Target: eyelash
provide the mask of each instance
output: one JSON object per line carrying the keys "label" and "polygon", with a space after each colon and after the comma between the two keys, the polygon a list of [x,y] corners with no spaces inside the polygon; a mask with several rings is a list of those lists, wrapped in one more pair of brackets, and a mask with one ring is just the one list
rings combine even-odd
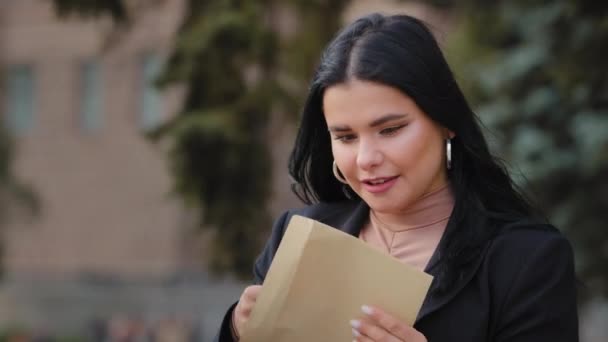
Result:
{"label": "eyelash", "polygon": [[340,141],[344,143],[347,143],[355,139],[356,137],[353,135],[355,134],[349,134],[341,136],[336,136],[335,139],[336,140]]}
{"label": "eyelash", "polygon": [[[382,129],[380,132],[381,135],[386,136],[391,136],[395,134],[404,127],[407,125],[403,124],[402,125],[394,126]],[[336,135],[335,139],[344,143],[348,143],[357,138],[354,134],[345,134],[347,135],[337,136]]]}
{"label": "eyelash", "polygon": [[390,136],[395,134],[404,127],[407,126],[404,124],[402,125],[394,126],[386,128],[381,130],[380,133],[385,136]]}

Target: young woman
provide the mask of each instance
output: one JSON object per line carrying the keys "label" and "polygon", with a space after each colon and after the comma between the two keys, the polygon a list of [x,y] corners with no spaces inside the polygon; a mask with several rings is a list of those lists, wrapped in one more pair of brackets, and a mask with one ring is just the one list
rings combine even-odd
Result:
{"label": "young woman", "polygon": [[323,222],[355,236],[403,262],[433,275],[435,279],[412,328],[378,307],[364,306],[361,315],[335,329],[351,329],[355,341],[405,341],[410,342],[471,341],[578,341],[575,278],[571,245],[557,230],[539,217],[513,184],[505,169],[490,153],[476,117],[465,100],[432,34],[423,23],[413,17],[372,14],[356,21],[344,29],[327,47],[313,80],[303,112],[299,131],[290,161],[289,172],[297,183],[294,190],[309,206],[303,209],[287,211],[275,223],[272,234],[254,267],[255,284],[245,289],[239,301],[228,310],[217,341],[236,341],[250,313],[290,217],[296,213]]}

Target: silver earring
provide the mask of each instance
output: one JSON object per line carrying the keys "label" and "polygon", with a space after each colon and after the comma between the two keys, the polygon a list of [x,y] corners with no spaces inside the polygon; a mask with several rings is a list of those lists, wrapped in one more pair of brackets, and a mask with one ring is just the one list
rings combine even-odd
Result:
{"label": "silver earring", "polygon": [[449,171],[452,167],[452,162],[451,143],[451,139],[449,138],[447,139],[446,140],[446,154],[447,164],[447,168]]}
{"label": "silver earring", "polygon": [[336,179],[342,183],[344,184],[348,184],[348,183],[344,177],[343,177],[338,169],[336,164],[335,161],[333,161],[332,168],[333,173]]}

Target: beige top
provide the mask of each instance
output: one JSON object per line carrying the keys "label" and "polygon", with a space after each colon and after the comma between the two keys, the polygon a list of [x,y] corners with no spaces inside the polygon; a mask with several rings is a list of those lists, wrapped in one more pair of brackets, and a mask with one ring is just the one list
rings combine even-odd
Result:
{"label": "beige top", "polygon": [[426,195],[408,209],[398,230],[393,227],[388,227],[384,224],[370,211],[370,220],[361,230],[359,238],[374,247],[396,258],[402,262],[410,265],[420,270],[424,270],[437,246],[444,232],[454,205],[454,200],[450,185],[445,186]]}

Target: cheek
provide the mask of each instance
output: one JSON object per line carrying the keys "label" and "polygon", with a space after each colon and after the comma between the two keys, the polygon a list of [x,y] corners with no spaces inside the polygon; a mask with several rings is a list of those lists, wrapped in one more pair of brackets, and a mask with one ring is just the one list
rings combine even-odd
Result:
{"label": "cheek", "polygon": [[393,142],[391,150],[394,159],[399,160],[403,166],[414,167],[419,164],[420,161],[426,157],[428,148],[429,147],[428,140],[429,138],[425,131],[420,129],[417,127],[412,127],[408,132]]}
{"label": "cheek", "polygon": [[425,174],[431,176],[441,162],[441,158],[443,154],[442,147],[441,137],[424,127],[416,127],[403,136],[392,149],[393,159],[403,168],[411,172],[415,170],[419,173]]}
{"label": "cheek", "polygon": [[445,156],[443,150],[443,141],[440,136],[433,136],[428,140],[427,144],[420,149],[420,153],[418,157],[418,164],[417,168],[419,173],[420,180],[424,183],[434,183],[439,173],[445,172],[444,160]]}
{"label": "cheek", "polygon": [[356,154],[346,145],[344,145],[339,142],[332,140],[332,152],[334,160],[342,174],[348,178],[356,170],[354,170],[356,158]]}

